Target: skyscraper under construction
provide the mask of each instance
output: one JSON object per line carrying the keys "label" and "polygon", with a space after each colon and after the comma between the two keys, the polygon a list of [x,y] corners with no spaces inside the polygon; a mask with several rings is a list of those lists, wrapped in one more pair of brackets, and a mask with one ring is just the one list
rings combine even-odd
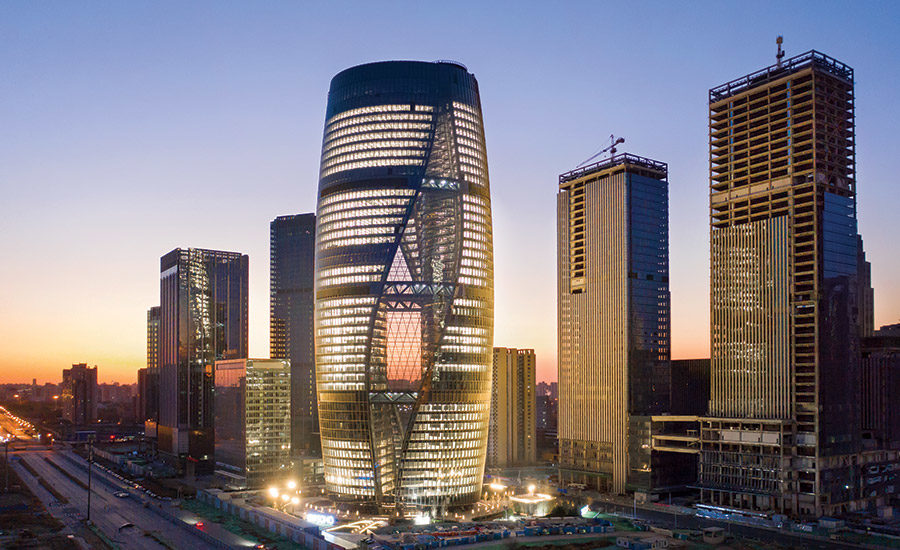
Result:
{"label": "skyscraper under construction", "polygon": [[710,416],[701,420],[700,484],[704,502],[725,506],[770,510],[799,515],[836,514],[863,506],[870,494],[859,473],[868,464],[888,459],[881,453],[861,453],[859,348],[861,296],[857,257],[861,242],[857,234],[853,68],[812,50],[766,68],[709,90],[711,270],[711,385]]}
{"label": "skyscraper under construction", "polygon": [[[661,454],[651,452],[651,416],[669,412],[670,374],[668,256],[668,169],[665,163],[629,154],[618,154],[609,159],[562,174],[559,178],[558,213],[559,466],[561,483],[583,485],[620,494],[628,490],[646,492],[667,483]],[[682,456],[664,462],[678,469]]]}

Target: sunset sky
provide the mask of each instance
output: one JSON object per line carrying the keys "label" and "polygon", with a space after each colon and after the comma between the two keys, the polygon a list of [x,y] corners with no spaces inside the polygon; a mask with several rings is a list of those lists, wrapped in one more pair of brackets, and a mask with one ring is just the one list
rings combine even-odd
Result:
{"label": "sunset sky", "polygon": [[860,229],[873,270],[877,326],[900,321],[899,255],[900,197],[896,165],[900,147],[900,2],[470,2],[215,2],[6,2],[0,9],[0,350],[0,382],[59,381],[62,369],[77,361],[99,365],[100,381],[133,382],[145,361],[145,315],[159,299],[159,256],[178,246],[240,251],[250,255],[250,354],[268,357],[268,222],[280,215],[314,211],[326,94],[332,75],[347,67],[380,59],[459,60],[480,80],[494,211],[496,290],[495,345],[536,349],[539,380],[556,379],[556,300],[555,199],[558,177],[605,145],[611,132],[627,140],[620,149],[670,164],[670,253],[674,358],[708,357],[708,89],[775,62],[775,37],[782,33],[788,57],[814,48],[853,66],[856,72],[857,151]]}

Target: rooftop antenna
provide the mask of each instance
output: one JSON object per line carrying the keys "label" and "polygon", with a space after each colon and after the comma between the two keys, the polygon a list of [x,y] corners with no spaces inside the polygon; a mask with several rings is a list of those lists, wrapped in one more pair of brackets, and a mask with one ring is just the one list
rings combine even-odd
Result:
{"label": "rooftop antenna", "polygon": [[776,57],[777,61],[776,65],[778,69],[782,69],[782,58],[784,57],[785,53],[782,48],[783,36],[780,35],[776,37],[777,51]]}
{"label": "rooftop antenna", "polygon": [[611,134],[609,137],[610,141],[610,146],[604,148],[599,151],[587,159],[576,166],[576,170],[577,169],[582,167],[599,156],[603,154],[608,152],[611,158],[617,153],[616,145],[626,142],[623,137],[617,137]]}

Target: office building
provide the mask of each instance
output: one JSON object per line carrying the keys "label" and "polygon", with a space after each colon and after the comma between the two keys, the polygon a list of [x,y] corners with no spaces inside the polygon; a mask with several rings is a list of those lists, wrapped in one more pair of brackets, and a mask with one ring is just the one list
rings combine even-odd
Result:
{"label": "office building", "polygon": [[669,412],[676,415],[692,415],[701,416],[707,414],[710,396],[710,358],[701,359],[671,360],[671,404]]}
{"label": "office building", "polygon": [[97,407],[100,399],[98,388],[97,367],[88,367],[86,363],[74,364],[68,369],[63,369],[60,398],[62,402],[62,408],[63,418],[76,426],[84,426],[96,422],[97,418]]}
{"label": "office building", "polygon": [[149,309],[147,313],[147,334],[146,367],[138,371],[138,422],[145,422],[145,434],[149,436],[155,436],[159,402],[159,342],[160,308],[156,306]]}
{"label": "office building", "polygon": [[291,392],[292,414],[291,429],[292,449],[295,456],[316,455],[320,453],[317,403],[316,399],[314,345],[313,331],[314,305],[315,214],[302,214],[277,217],[270,225],[270,358],[289,360],[291,367]]}
{"label": "office building", "polygon": [[485,143],[477,81],[457,63],[396,61],[361,65],[341,72],[331,81],[323,143],[317,216],[316,281],[316,361],[319,419],[327,490],[334,498],[357,501],[404,514],[417,510],[435,513],[478,501],[482,484],[489,416],[493,328],[493,265],[491,211]]}
{"label": "office building", "polygon": [[215,458],[217,475],[225,479],[228,485],[237,488],[258,488],[270,483],[280,483],[291,476],[291,369],[288,360],[262,359],[219,360],[215,364]]}
{"label": "office building", "polygon": [[184,249],[178,248],[161,257],[159,352],[160,375],[158,437],[158,450],[168,458],[177,458],[177,466],[188,466],[196,471],[210,472],[213,465],[213,406],[212,401],[214,366],[217,360],[246,358],[248,334],[248,257],[239,253],[200,249]]}
{"label": "office building", "polygon": [[864,338],[862,342],[862,424],[864,447],[871,449],[883,449],[900,450],[900,383],[900,330],[891,335],[890,327],[884,327],[874,335]]}
{"label": "office building", "polygon": [[670,337],[668,263],[668,197],[667,164],[629,154],[618,154],[609,159],[562,174],[559,178],[558,209],[558,260],[559,418],[558,423],[560,482],[584,484],[597,490],[622,494],[627,490],[649,491],[660,483],[652,478],[654,456],[650,453],[650,416],[668,412],[670,396]]}
{"label": "office building", "polygon": [[535,394],[536,358],[533,350],[494,347],[493,352],[493,361],[491,395],[491,410],[487,449],[487,465],[493,467],[503,467],[515,465],[533,465],[536,460],[536,398]]}
{"label": "office building", "polygon": [[771,511],[799,516],[837,515],[868,506],[875,498],[860,479],[861,465],[882,463],[886,455],[861,455],[860,335],[865,333],[866,300],[860,270],[864,257],[857,231],[855,154],[854,69],[817,51],[810,51],[747,75],[709,90],[711,278],[711,391],[709,416],[701,419],[700,483],[703,502],[728,507]]}

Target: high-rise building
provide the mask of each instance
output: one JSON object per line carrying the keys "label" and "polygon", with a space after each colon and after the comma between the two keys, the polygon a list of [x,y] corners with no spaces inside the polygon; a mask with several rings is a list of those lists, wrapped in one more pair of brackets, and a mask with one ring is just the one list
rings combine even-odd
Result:
{"label": "high-rise building", "polygon": [[178,248],[161,257],[159,351],[160,379],[158,449],[167,456],[185,458],[202,471],[210,471],[213,465],[213,405],[212,401],[215,361],[223,359],[246,358],[248,345],[248,257],[239,253],[200,249],[182,249]]}
{"label": "high-rise building", "polygon": [[149,309],[147,313],[147,348],[146,353],[147,367],[138,371],[138,422],[145,422],[146,431],[152,431],[154,436],[158,417],[159,395],[159,343],[160,309],[157,305]]}
{"label": "high-rise building", "polygon": [[292,420],[291,424],[292,450],[295,455],[317,455],[320,451],[318,417],[315,383],[315,366],[313,329],[314,309],[315,231],[316,219],[314,214],[279,216],[270,223],[270,356],[274,359],[288,359],[291,366],[291,388]]}
{"label": "high-rise building", "polygon": [[900,450],[900,376],[900,330],[891,330],[891,327],[883,327],[875,335],[864,338],[862,342],[862,426],[865,448]]}
{"label": "high-rise building", "polygon": [[803,516],[839,514],[864,504],[869,495],[858,481],[860,441],[860,301],[859,256],[862,252],[857,232],[853,68],[813,50],[709,90],[711,270],[711,393],[709,417],[701,420],[700,484],[704,501],[722,506],[768,510]]}
{"label": "high-rise building", "polygon": [[97,418],[97,406],[99,402],[99,395],[97,377],[97,367],[88,367],[86,363],[74,364],[68,369],[63,369],[61,388],[62,412],[64,418],[76,426],[83,426],[95,422]]}
{"label": "high-rise building", "polygon": [[437,510],[474,503],[481,492],[489,415],[493,327],[493,269],[491,213],[486,153],[477,81],[460,63],[395,61],[361,65],[341,72],[331,81],[323,143],[317,216],[316,281],[316,363],[320,429],[327,491],[336,497],[409,512],[412,508]]}
{"label": "high-rise building", "polygon": [[650,490],[653,457],[650,451],[650,415],[667,412],[669,405],[669,383],[670,335],[668,265],[668,197],[667,164],[628,154],[622,154],[559,176],[558,215],[559,462],[561,483],[581,483],[603,491]]}
{"label": "high-rise building", "polygon": [[487,465],[495,467],[503,467],[511,465],[530,465],[536,462],[536,404],[535,391],[536,361],[534,351],[529,349],[501,348],[494,347],[493,352],[493,361],[491,395],[491,411],[487,449]]}
{"label": "high-rise building", "polygon": [[282,481],[291,475],[291,369],[288,360],[262,359],[234,359],[217,361],[215,365],[215,459],[218,475],[224,477],[229,485],[240,488],[248,487],[253,488]]}
{"label": "high-rise building", "polygon": [[695,359],[675,360],[671,361],[671,404],[669,412],[676,415],[694,415],[701,416],[707,414],[710,396],[710,359]]}

